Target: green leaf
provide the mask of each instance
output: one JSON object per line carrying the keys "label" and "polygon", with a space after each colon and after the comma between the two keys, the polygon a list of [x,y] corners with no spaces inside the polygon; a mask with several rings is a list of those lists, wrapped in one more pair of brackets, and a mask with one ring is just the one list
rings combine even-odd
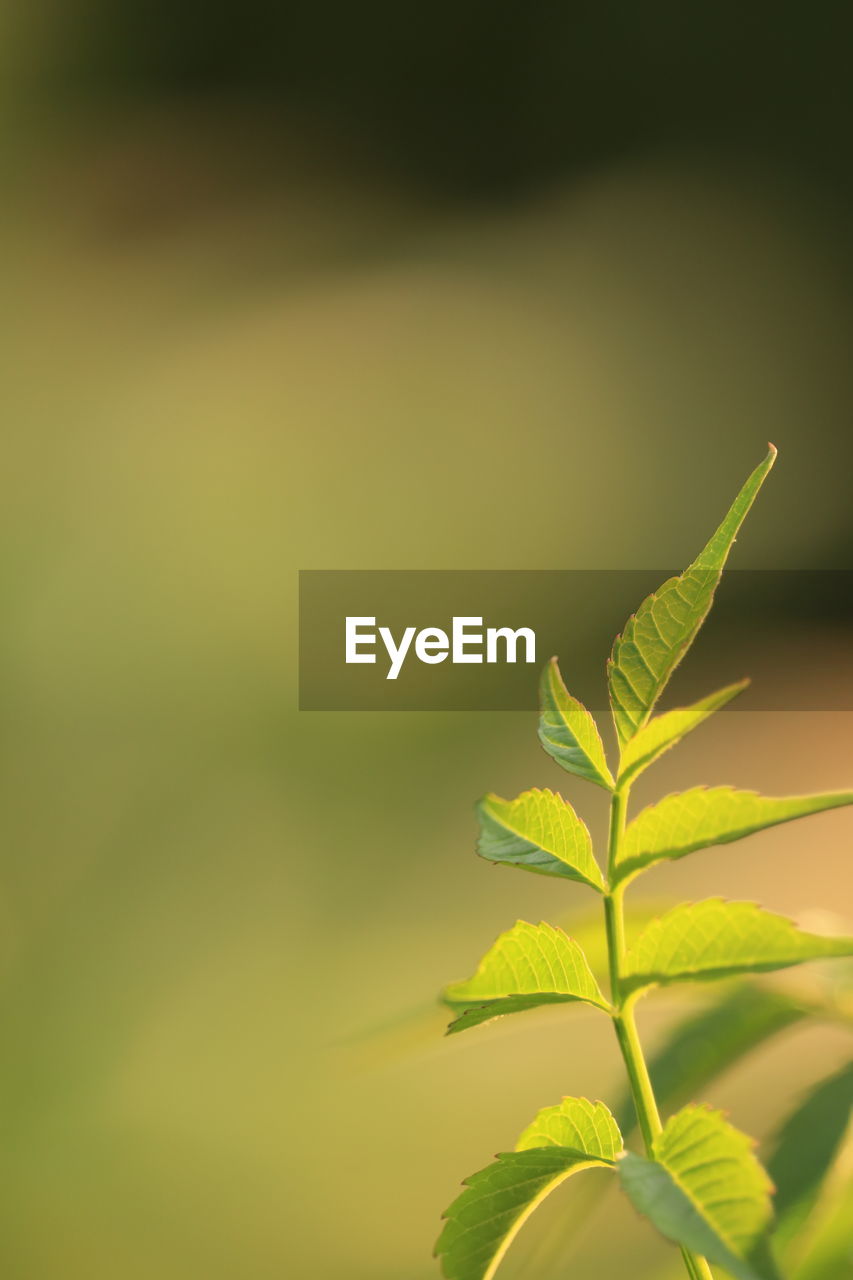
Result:
{"label": "green leaf", "polygon": [[596,1155],[609,1160],[614,1160],[623,1147],[621,1134],[613,1116],[604,1103],[591,1101],[585,1098],[566,1097],[559,1104],[542,1109],[520,1137],[515,1150],[550,1146],[563,1147]]}
{"label": "green leaf", "polygon": [[853,1108],[853,1063],[849,1063],[814,1087],[783,1123],[775,1138],[773,1152],[768,1162],[768,1171],[776,1186],[775,1204],[782,1235],[787,1239],[798,1229],[816,1201],[820,1187],[839,1151],[849,1125]]}
{"label": "green leaf", "polygon": [[853,938],[832,938],[801,932],[791,921],[748,902],[726,902],[720,899],[710,899],[701,902],[677,906],[647,927],[627,955],[623,989],[627,995],[652,986],[684,981],[716,979],[751,972],[764,972],[788,967],[815,959],[853,955]]}
{"label": "green leaf", "polygon": [[537,926],[520,920],[512,929],[501,935],[483,959],[475,975],[469,980],[452,984],[445,990],[444,999],[453,1006],[471,1006],[447,1029],[456,1032],[492,1018],[546,1004],[580,1001],[593,1004],[605,1010],[609,1008],[579,946],[560,929],[543,922]]}
{"label": "green leaf", "polygon": [[460,1013],[447,1027],[446,1034],[455,1034],[492,1021],[497,1018],[511,1014],[523,1012],[553,1004],[563,1004],[576,1002],[579,998],[552,992],[530,994],[521,994],[479,1004],[468,1005],[464,1002],[446,1001]]}
{"label": "green leaf", "polygon": [[690,706],[675,708],[649,720],[626,745],[621,755],[618,781],[621,786],[631,781],[666,751],[678,743],[681,739],[742,692],[750,683],[748,678],[723,688]]}
{"label": "green leaf", "polygon": [[465,1180],[466,1189],[446,1211],[447,1222],[436,1245],[436,1255],[441,1257],[443,1275],[449,1280],[492,1280],[509,1247],[528,1218],[549,1193],[574,1173],[597,1166],[608,1167],[608,1162],[562,1148],[546,1147],[497,1155],[494,1163]]}
{"label": "green leaf", "polygon": [[[787,993],[745,981],[733,990],[727,990],[710,1005],[676,1024],[649,1063],[649,1071],[658,1103],[663,1108],[679,1106],[702,1091],[707,1084],[774,1036],[807,1016],[806,1008]],[[629,1094],[616,1110],[621,1128],[627,1133],[635,1124],[634,1106]]]}
{"label": "green leaf", "polygon": [[615,879],[620,882],[661,861],[677,859],[697,850],[734,841],[766,828],[823,811],[852,804],[853,792],[837,792],[813,795],[776,798],[727,787],[700,787],[670,795],[644,809],[628,826],[623,839]]}
{"label": "green leaf", "polygon": [[721,1266],[739,1280],[753,1280],[773,1273],[766,1261],[764,1242],[771,1217],[771,1182],[754,1155],[752,1141],[725,1121],[721,1114],[704,1107],[689,1106],[672,1117],[654,1143],[651,1160],[628,1153],[618,1162],[621,1184],[637,1209],[667,1238]]}
{"label": "green leaf", "polygon": [[466,1188],[444,1215],[447,1221],[435,1248],[446,1280],[491,1280],[513,1240],[533,1211],[554,1188],[575,1172],[592,1167],[611,1167],[623,1144],[612,1117],[604,1105],[579,1098],[566,1098],[557,1106],[544,1109],[522,1135],[515,1152],[499,1154],[492,1164],[465,1181]]}
{"label": "green leaf", "polygon": [[603,745],[595,720],[582,704],[569,694],[562,679],[556,658],[552,658],[543,673],[540,686],[541,709],[538,734],[541,743],[547,753],[567,771],[609,790],[613,790],[614,784],[606,759]]}
{"label": "green leaf", "polygon": [[646,722],[675,668],[691,644],[709,610],[728,555],[739,529],[775,459],[776,449],[771,445],[768,455],[749,477],[718,529],[694,562],[681,575],[671,578],[643,602],[614,643],[608,666],[610,701],[620,744],[624,746]]}
{"label": "green leaf", "polygon": [[551,790],[528,790],[511,802],[490,794],[477,805],[481,831],[477,849],[480,856],[493,862],[516,865],[537,873],[558,876],[586,883],[601,892],[605,889],[603,878],[594,856],[590,836],[585,825],[566,801]]}

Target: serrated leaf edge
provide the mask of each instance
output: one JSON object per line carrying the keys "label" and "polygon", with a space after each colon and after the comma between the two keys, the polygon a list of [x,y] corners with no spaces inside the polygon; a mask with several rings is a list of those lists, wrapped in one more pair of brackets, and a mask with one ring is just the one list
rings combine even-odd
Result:
{"label": "serrated leaf edge", "polygon": [[[493,1159],[497,1161],[522,1154],[528,1155],[540,1150],[546,1151],[551,1155],[558,1150],[565,1152],[567,1156],[578,1157],[577,1161],[555,1175],[532,1200],[525,1205],[500,1242],[497,1251],[490,1260],[487,1269],[482,1275],[481,1280],[492,1280],[514,1241],[528,1220],[547,1196],[572,1175],[590,1168],[615,1168],[615,1162],[568,1148],[533,1148],[524,1153],[514,1152],[498,1153]],[[491,1166],[487,1166],[468,1177],[461,1184],[463,1188],[470,1187],[474,1179]],[[461,1197],[457,1196],[442,1216],[441,1221],[450,1221],[453,1208]],[[435,1245],[433,1257],[442,1259],[448,1250],[440,1249],[441,1235]],[[442,1271],[446,1274],[442,1260]]]}
{"label": "serrated leaf edge", "polygon": [[[853,937],[814,934],[802,928],[793,917],[770,909],[751,899],[729,899],[719,896],[678,903],[646,922],[637,938],[626,950],[626,961],[630,963],[632,952],[648,928],[668,915],[680,909],[711,903],[722,905],[747,905],[785,921],[799,933],[811,937],[826,937],[826,941],[841,941],[853,943]],[[643,986],[629,989],[623,1003],[627,1007],[632,1005],[641,997],[659,986],[669,984],[656,981]],[[819,956],[787,965],[782,968],[793,968],[802,963],[816,963],[836,959],[845,959],[844,955],[830,956]],[[702,981],[707,974],[711,981],[718,970],[698,972],[695,981]],[[749,975],[735,972],[731,974],[721,971],[720,980],[739,977],[744,978]],[[622,977],[626,983],[640,975],[632,974],[627,968]],[[691,977],[692,971],[685,971],[684,981],[695,980]],[[767,970],[763,972],[775,972],[775,970]]]}
{"label": "serrated leaf edge", "polygon": [[647,804],[632,817],[627,825],[625,835],[646,814],[669,800],[689,793],[719,791],[726,791],[760,800],[775,801],[792,801],[825,798],[838,798],[839,802],[807,813],[791,815],[768,823],[757,828],[737,829],[709,844],[685,851],[673,859],[666,850],[655,854],[653,860],[636,865],[642,853],[620,858],[613,870],[612,887],[619,885],[625,887],[639,875],[658,866],[661,862],[676,861],[695,852],[702,852],[757,835],[772,828],[819,815],[853,803],[853,791],[841,789],[830,792],[819,792],[785,796],[769,796],[750,788],[741,788],[729,783],[698,784],[683,791],[672,791]]}
{"label": "serrated leaf edge", "polygon": [[[476,802],[475,809],[478,820],[482,823],[482,812],[492,821],[520,839],[525,840],[573,872],[573,876],[563,877],[586,885],[601,893],[606,892],[606,883],[600,866],[595,856],[591,837],[586,824],[571,804],[560,792],[547,787],[532,787],[522,792],[512,800],[507,800],[495,793],[488,792]],[[512,805],[528,795],[543,794],[560,802],[579,825],[588,841],[591,862],[598,879],[591,879],[572,863],[567,862],[556,854],[540,845],[527,834],[490,812],[486,806],[495,801],[503,805]],[[492,865],[512,866],[522,869],[528,869],[523,862],[515,862],[511,859],[493,859],[482,853],[479,847],[482,833],[475,848],[476,855]]]}
{"label": "serrated leaf edge", "polygon": [[[540,679],[540,705],[537,732],[538,739],[544,751],[566,772],[599,786],[610,793],[615,790],[616,784],[608,762],[600,730],[594,716],[583,704],[569,692],[560,670],[558,657],[554,655],[549,660],[542,672]],[[586,756],[590,767],[589,772],[581,772],[568,768],[549,748],[542,726],[543,714],[542,705],[546,691],[556,700],[556,696],[551,689],[554,683],[557,687],[557,692],[564,694],[567,699],[577,707],[582,715],[588,718],[600,756],[600,759],[593,759],[588,753],[587,749],[579,744],[579,750]]]}
{"label": "serrated leaf edge", "polygon": [[751,683],[751,677],[744,677],[691,704],[680,705],[651,716],[635,735],[624,744],[626,748],[635,745],[638,738],[653,725],[667,716],[690,712],[703,703],[708,703],[708,709],[703,715],[676,737],[664,742],[649,758],[632,763],[627,770],[623,770],[620,758],[620,767],[617,773],[617,788],[621,788],[633,781],[664,754],[676,746],[686,737],[748,688]]}

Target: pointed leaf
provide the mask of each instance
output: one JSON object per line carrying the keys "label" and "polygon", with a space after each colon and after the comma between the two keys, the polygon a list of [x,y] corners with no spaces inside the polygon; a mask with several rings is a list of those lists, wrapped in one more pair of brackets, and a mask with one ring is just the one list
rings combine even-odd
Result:
{"label": "pointed leaf", "polygon": [[469,980],[452,984],[445,990],[445,999],[453,1005],[472,1005],[447,1030],[454,1032],[501,1015],[535,1007],[542,1004],[583,1001],[607,1010],[608,1003],[602,994],[580,947],[561,930],[543,922],[536,926],[520,920],[512,929],[500,936],[483,959],[475,975]]}
{"label": "pointed leaf", "polygon": [[772,1275],[764,1242],[772,1214],[769,1179],[754,1155],[752,1141],[725,1121],[721,1114],[704,1107],[689,1106],[672,1117],[654,1143],[651,1161],[628,1153],[618,1164],[622,1185],[637,1209],[651,1220],[663,1235],[726,1269],[739,1280],[749,1280]]}
{"label": "pointed leaf", "polygon": [[[648,1065],[656,1097],[662,1109],[681,1105],[702,1091],[706,1085],[774,1036],[807,1016],[807,1008],[787,993],[753,983],[745,983],[727,991],[713,1003],[676,1024]],[[635,1125],[634,1104],[628,1094],[616,1111],[621,1126],[626,1133]]]}
{"label": "pointed leaf", "polygon": [[552,791],[535,789],[525,792],[512,802],[493,795],[486,796],[478,805],[481,832],[477,852],[487,860],[515,865],[542,874],[559,876],[583,882],[600,891],[604,890],[603,878],[594,857],[589,833],[585,825],[566,801]]}
{"label": "pointed leaf", "polygon": [[853,938],[830,938],[802,932],[791,921],[748,902],[726,902],[720,899],[710,899],[696,903],[679,905],[646,927],[627,956],[623,990],[627,995],[652,986],[684,981],[716,979],[751,972],[764,972],[788,967],[814,959],[853,955]]}
{"label": "pointed leaf", "polygon": [[543,1147],[498,1155],[494,1163],[465,1180],[466,1189],[445,1213],[447,1221],[436,1246],[436,1254],[441,1257],[443,1275],[449,1280],[492,1280],[511,1243],[531,1214],[550,1192],[572,1174],[596,1166],[613,1167],[607,1159],[559,1147]]}
{"label": "pointed leaf", "polygon": [[[695,1255],[721,1266],[736,1280],[775,1280],[772,1271],[761,1272],[744,1259],[738,1258],[667,1169],[661,1163],[637,1155],[629,1151],[618,1164],[621,1185],[638,1212],[647,1218],[667,1240],[680,1245]],[[699,1274],[690,1268],[690,1276]]]}
{"label": "pointed leaf", "polygon": [[606,759],[603,745],[595,720],[582,704],[569,694],[562,679],[556,658],[552,658],[543,674],[540,686],[541,710],[538,733],[540,741],[546,752],[567,771],[609,790],[613,789],[614,783]]}
{"label": "pointed leaf", "polygon": [[768,1171],[776,1186],[775,1204],[782,1234],[787,1239],[797,1230],[815,1203],[821,1184],[831,1168],[849,1127],[853,1108],[853,1063],[849,1063],[815,1086],[782,1124],[775,1139],[773,1152],[768,1162]]}
{"label": "pointed leaf", "polygon": [[643,810],[628,826],[624,836],[616,871],[616,881],[620,882],[661,861],[677,859],[697,850],[734,841],[766,828],[830,809],[853,804],[853,791],[777,798],[723,786],[712,788],[698,787],[668,796]]}
{"label": "pointed leaf", "polygon": [[492,1021],[500,1017],[543,1007],[548,1005],[572,1003],[579,1001],[577,997],[550,992],[543,992],[532,994],[520,994],[477,1004],[468,1004],[464,1002],[444,1001],[459,1014],[448,1026],[445,1035],[455,1034]]}
{"label": "pointed leaf", "polygon": [[738,531],[775,459],[776,449],[771,445],[769,454],[749,477],[718,529],[700,554],[684,573],[665,582],[659,590],[645,600],[627,623],[622,634],[615,641],[608,667],[611,706],[620,744],[626,744],[647,721],[670,676],[692,642],[709,610],[725,563]]}
{"label": "pointed leaf", "polygon": [[591,1101],[585,1098],[566,1097],[560,1104],[542,1109],[520,1137],[515,1150],[522,1150],[546,1146],[563,1147],[614,1160],[623,1147],[622,1138],[614,1117],[604,1103]]}
{"label": "pointed leaf", "polygon": [[748,687],[750,680],[745,679],[721,689],[690,706],[675,708],[649,720],[626,745],[621,757],[618,782],[620,786],[631,781],[660,756]]}

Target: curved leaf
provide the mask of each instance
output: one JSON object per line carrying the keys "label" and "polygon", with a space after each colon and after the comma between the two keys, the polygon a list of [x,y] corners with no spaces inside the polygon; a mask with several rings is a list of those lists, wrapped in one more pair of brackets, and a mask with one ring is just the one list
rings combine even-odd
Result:
{"label": "curved leaf", "polygon": [[585,1098],[566,1097],[559,1104],[542,1109],[520,1137],[515,1150],[520,1150],[548,1146],[562,1147],[593,1154],[613,1161],[622,1149],[623,1144],[621,1134],[612,1114],[604,1103],[591,1101]]}
{"label": "curved leaf", "polygon": [[546,1147],[500,1154],[491,1165],[466,1179],[465,1190],[445,1213],[447,1221],[434,1251],[441,1259],[443,1275],[449,1280],[492,1280],[511,1243],[534,1210],[552,1190],[574,1173],[597,1166],[613,1167],[610,1161],[558,1147]]}
{"label": "curved leaf", "polygon": [[561,930],[543,922],[537,926],[520,920],[512,929],[501,935],[483,959],[475,975],[469,980],[451,984],[443,994],[450,1005],[477,1006],[468,1009],[447,1030],[454,1032],[504,1014],[534,1007],[541,1004],[582,1001],[608,1010],[608,1003],[599,988],[580,947]]}
{"label": "curved leaf", "polygon": [[[753,983],[743,983],[732,991],[726,990],[719,999],[675,1025],[648,1065],[656,1097],[661,1108],[678,1106],[696,1096],[707,1084],[774,1036],[807,1016],[806,1008],[787,993]],[[635,1124],[634,1104],[628,1094],[616,1110],[621,1127],[627,1133]]]}
{"label": "curved leaf", "polygon": [[830,1170],[848,1129],[853,1111],[853,1063],[849,1063],[815,1086],[782,1124],[775,1138],[773,1151],[768,1163],[768,1171],[776,1186],[775,1205],[782,1235],[787,1239],[798,1228],[813,1206],[824,1178]]}
{"label": "curved leaf", "polygon": [[621,755],[618,781],[620,786],[631,781],[666,751],[675,745],[685,736],[747,688],[750,682],[748,678],[723,688],[690,706],[675,708],[651,719],[630,739]]}
{"label": "curved leaf", "polygon": [[537,873],[558,876],[586,883],[600,892],[604,890],[603,876],[594,857],[589,831],[571,806],[558,795],[547,789],[527,791],[511,802],[489,794],[477,806],[481,830],[477,851],[484,858],[493,862],[515,865]]}
{"label": "curved leaf", "polygon": [[650,1160],[627,1153],[618,1164],[621,1182],[631,1201],[667,1238],[725,1268],[739,1280],[751,1280],[774,1273],[766,1253],[766,1235],[772,1214],[770,1195],[772,1184],[754,1154],[752,1141],[725,1121],[721,1114],[704,1107],[689,1106],[671,1118],[655,1142]]}
{"label": "curved leaf", "polygon": [[645,928],[627,957],[623,989],[627,995],[652,986],[682,981],[709,980],[751,972],[764,972],[788,967],[814,959],[853,955],[853,938],[830,938],[802,932],[791,921],[748,902],[726,902],[720,899],[710,899],[697,903],[679,905]]}
{"label": "curved leaf", "polygon": [[675,668],[691,644],[709,610],[725,563],[737,533],[775,459],[776,449],[771,445],[768,455],[749,477],[718,529],[694,562],[681,575],[671,578],[643,602],[614,643],[608,666],[608,676],[611,706],[620,744],[626,744],[646,722]]}
{"label": "curved leaf", "polygon": [[540,686],[540,701],[541,709],[538,732],[539,739],[546,752],[567,771],[609,790],[613,790],[614,784],[606,759],[603,745],[595,720],[582,704],[569,694],[562,679],[556,658],[552,658],[543,673]]}
{"label": "curved leaf", "polygon": [[455,1034],[492,1021],[497,1018],[554,1004],[562,1004],[578,1002],[578,997],[551,992],[542,992],[530,994],[521,994],[493,1000],[483,1003],[468,1005],[464,1002],[445,1001],[459,1014],[448,1026],[445,1035]]}
{"label": "curved leaf", "polygon": [[763,829],[827,810],[853,804],[853,792],[846,791],[812,795],[775,798],[726,786],[708,788],[700,786],[684,792],[672,794],[642,810],[626,829],[616,870],[617,881],[622,881],[661,861],[677,859],[697,850],[737,840]]}

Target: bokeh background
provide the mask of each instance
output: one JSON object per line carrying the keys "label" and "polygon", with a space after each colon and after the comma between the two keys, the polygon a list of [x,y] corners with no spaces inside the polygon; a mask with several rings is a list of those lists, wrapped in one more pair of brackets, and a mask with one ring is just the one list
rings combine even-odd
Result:
{"label": "bokeh background", "polygon": [[[535,1111],[569,1091],[614,1099],[621,1077],[608,1025],[593,1015],[533,1015],[446,1043],[432,998],[518,916],[563,918],[584,905],[583,889],[490,868],[473,857],[473,800],[484,792],[559,785],[602,836],[603,800],[560,774],[536,747],[533,717],[520,714],[298,714],[295,710],[297,568],[535,568],[680,566],[696,551],[770,438],[781,459],[736,549],[739,567],[851,567],[853,260],[851,13],[843,4],[436,4],[200,5],[161,0],[37,0],[2,10],[3,447],[0,814],[0,1256],[8,1280],[430,1280],[438,1217],[464,1175],[510,1144]],[[636,894],[751,897],[805,921],[853,921],[850,817],[842,810],[650,874]],[[850,713],[751,713],[745,701],[655,767],[638,798],[705,780],[771,792],[849,787],[853,770]],[[573,1188],[541,1212],[505,1264],[506,1277],[666,1277],[671,1253],[622,1204],[608,1201],[603,1245],[591,1219],[570,1250],[562,1228]],[[707,1098],[760,1137],[812,1079],[850,1052],[841,1031],[797,1031],[715,1083]],[[791,681],[853,681],[849,630],[821,617],[786,650]],[[642,1009],[642,1033],[653,1045],[685,1003],[667,999]]]}

